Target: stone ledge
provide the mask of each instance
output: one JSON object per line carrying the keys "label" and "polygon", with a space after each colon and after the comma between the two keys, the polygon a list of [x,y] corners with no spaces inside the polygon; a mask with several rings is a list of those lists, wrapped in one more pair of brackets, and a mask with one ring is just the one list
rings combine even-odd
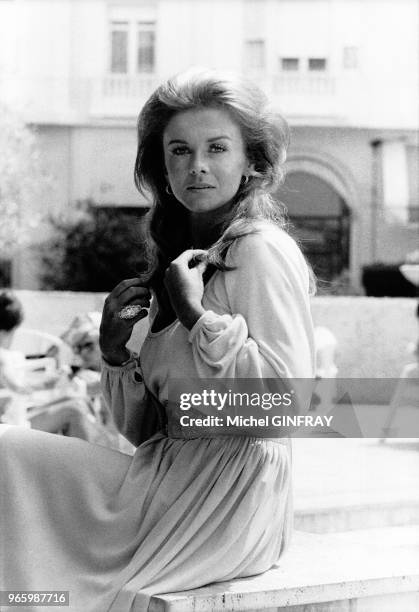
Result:
{"label": "stone ledge", "polygon": [[202,612],[251,611],[273,609],[286,610],[291,606],[370,598],[380,598],[387,595],[393,599],[408,593],[416,599],[419,588],[419,526],[373,529],[323,535],[300,532],[295,532],[293,543],[279,566],[259,576],[210,585],[199,589],[153,597],[148,612]]}
{"label": "stone ledge", "polygon": [[[334,335],[338,342],[336,358],[339,378],[398,378],[404,364],[412,360],[412,356],[407,353],[406,347],[417,335],[417,322],[415,318],[416,302],[415,298],[382,298],[338,296],[340,297],[321,296],[312,298],[312,311],[315,325],[327,327]],[[97,310],[101,311],[106,293],[66,292],[15,290],[23,304],[25,312],[24,326],[59,335],[65,330],[75,316],[84,312]],[[133,345],[137,350],[144,337],[146,330],[146,320],[144,319],[135,328],[133,336]],[[381,398],[375,398],[375,402],[382,402]]]}

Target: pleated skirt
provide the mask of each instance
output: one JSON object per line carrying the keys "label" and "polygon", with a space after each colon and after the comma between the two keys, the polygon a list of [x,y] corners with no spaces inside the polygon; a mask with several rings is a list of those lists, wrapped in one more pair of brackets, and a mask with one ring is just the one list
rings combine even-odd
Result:
{"label": "pleated skirt", "polygon": [[[1,523],[1,589],[9,590],[69,591],[70,607],[54,608],[76,612],[146,612],[151,595],[195,588],[209,583],[262,573],[276,563],[287,546],[292,527],[291,472],[289,441],[236,436],[174,440],[159,433],[139,447],[133,456],[82,441],[17,427],[0,426]],[[44,609],[36,606],[33,612]]]}

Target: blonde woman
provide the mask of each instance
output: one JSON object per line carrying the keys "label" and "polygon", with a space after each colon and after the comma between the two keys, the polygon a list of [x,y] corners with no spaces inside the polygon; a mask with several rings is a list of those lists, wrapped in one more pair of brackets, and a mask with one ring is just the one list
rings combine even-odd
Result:
{"label": "blonde woman", "polygon": [[[137,185],[151,193],[153,201],[149,217],[150,270],[142,278],[124,280],[107,297],[102,318],[100,342],[103,356],[103,391],[120,430],[137,448],[133,458],[81,442],[48,437],[44,434],[5,432],[2,465],[7,474],[3,487],[15,495],[6,495],[7,537],[5,551],[17,560],[7,572],[7,588],[68,589],[74,610],[124,612],[147,609],[152,594],[195,588],[207,583],[261,573],[276,563],[288,545],[292,524],[290,447],[287,438],[267,439],[253,435],[219,436],[213,432],[187,438],[168,436],[168,383],[174,378],[276,378],[309,377],[313,376],[314,347],[309,302],[310,274],[299,247],[287,233],[281,209],[271,196],[281,182],[288,136],[284,122],[268,112],[265,98],[255,86],[208,72],[189,72],[163,83],[148,100],[139,117],[135,177]],[[125,348],[135,323],[149,314],[150,328],[138,358]],[[24,521],[24,510],[31,511],[31,523]],[[15,484],[24,475],[25,486]]]}

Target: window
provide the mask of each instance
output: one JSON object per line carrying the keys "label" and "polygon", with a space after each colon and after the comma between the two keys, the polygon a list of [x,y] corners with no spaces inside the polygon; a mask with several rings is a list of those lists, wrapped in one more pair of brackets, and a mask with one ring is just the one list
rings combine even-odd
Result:
{"label": "window", "polygon": [[265,70],[265,40],[248,40],[245,44],[245,49],[246,69],[255,70]]}
{"label": "window", "polygon": [[111,34],[111,73],[128,73],[128,23],[118,23],[114,22],[112,25]]}
{"label": "window", "polygon": [[348,46],[343,48],[343,67],[346,69],[356,69],[358,66],[358,48],[354,46]]}
{"label": "window", "polygon": [[11,260],[7,259],[0,258],[0,287],[4,288],[11,286],[12,274],[12,264]]}
{"label": "window", "polygon": [[419,223],[419,147],[408,145],[406,148],[408,180],[409,186],[409,200],[408,221],[412,223]]}
{"label": "window", "polygon": [[154,71],[155,61],[155,27],[154,23],[138,23],[137,38],[137,72],[142,73],[149,73]]}
{"label": "window", "polygon": [[127,74],[131,75],[147,73],[152,73],[155,69],[155,21],[126,21],[112,21],[110,31],[110,72],[114,74]]}
{"label": "window", "polygon": [[299,69],[299,58],[296,58],[285,57],[281,58],[281,69],[285,71],[298,71]]}
{"label": "window", "polygon": [[308,61],[308,67],[309,71],[325,71],[327,63],[325,58],[309,58]]}

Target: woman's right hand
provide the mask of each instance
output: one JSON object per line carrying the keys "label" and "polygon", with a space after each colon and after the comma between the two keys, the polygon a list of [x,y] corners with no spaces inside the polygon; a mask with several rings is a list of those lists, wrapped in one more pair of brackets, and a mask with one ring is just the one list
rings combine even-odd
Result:
{"label": "woman's right hand", "polygon": [[[149,289],[141,285],[138,278],[134,278],[125,280],[118,284],[105,300],[100,328],[100,335],[99,342],[101,351],[105,360],[112,365],[119,365],[129,358],[129,352],[126,348],[126,344],[130,338],[134,325],[141,319],[147,316],[150,303],[151,295]],[[124,306],[140,305],[142,308],[136,316],[129,319],[122,318],[118,315]]]}

